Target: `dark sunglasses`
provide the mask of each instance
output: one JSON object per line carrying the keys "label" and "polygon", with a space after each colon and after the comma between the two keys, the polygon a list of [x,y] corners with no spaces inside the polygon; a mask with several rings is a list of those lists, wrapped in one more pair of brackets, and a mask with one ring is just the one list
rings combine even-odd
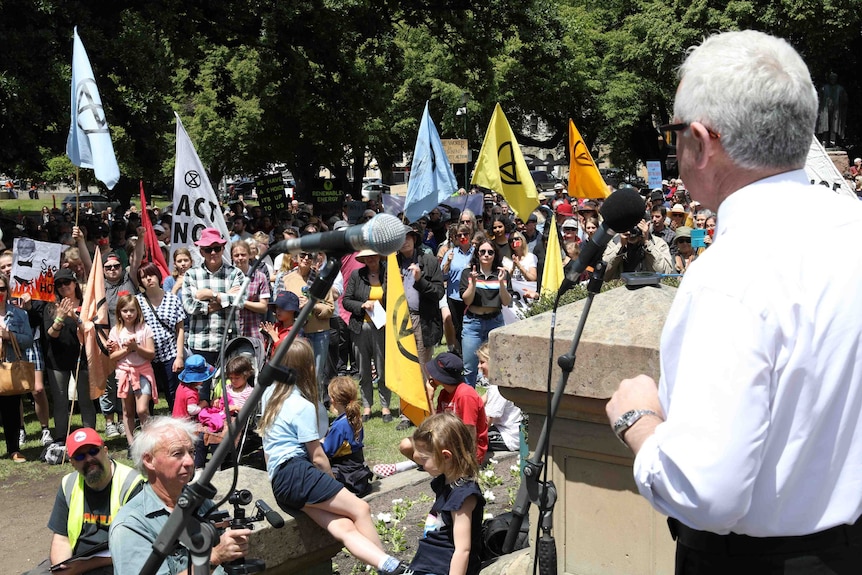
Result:
{"label": "dark sunglasses", "polygon": [[493,250],[479,249],[478,252],[481,255],[493,255],[495,254],[495,250]]}
{"label": "dark sunglasses", "polygon": [[472,224],[472,220],[468,219],[467,219],[459,221],[462,224]]}
{"label": "dark sunglasses", "polygon": [[305,252],[301,252],[303,253],[298,254],[298,258],[301,259],[311,259],[314,257],[312,253]]}
{"label": "dark sunglasses", "polygon": [[87,456],[94,457],[98,455],[101,450],[101,448],[93,446],[87,451],[83,453],[77,453],[72,456],[74,460],[79,462],[84,461]]}
{"label": "dark sunglasses", "polygon": [[201,252],[208,254],[219,253],[223,251],[224,246],[220,245],[216,245],[214,246],[210,246],[201,248]]}
{"label": "dark sunglasses", "polygon": [[8,287],[6,286],[0,286],[0,293],[5,292],[7,291]]}
{"label": "dark sunglasses", "polygon": [[119,264],[112,264],[108,265],[104,265],[103,268],[105,270],[113,270],[118,269],[122,266]]}
{"label": "dark sunglasses", "polygon": [[58,280],[54,282],[55,286],[58,287],[64,287],[73,283],[74,283],[73,280],[63,279],[65,280]]}

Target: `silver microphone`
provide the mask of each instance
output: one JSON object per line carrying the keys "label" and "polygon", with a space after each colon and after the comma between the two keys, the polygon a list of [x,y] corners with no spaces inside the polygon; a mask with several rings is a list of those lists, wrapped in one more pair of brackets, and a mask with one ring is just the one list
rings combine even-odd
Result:
{"label": "silver microphone", "polygon": [[369,249],[381,255],[386,256],[394,253],[402,247],[406,236],[404,224],[395,216],[388,214],[378,214],[364,224],[351,226],[340,230],[310,234],[300,238],[280,241],[270,248],[269,254],[288,253],[295,254],[305,252],[322,252],[330,254],[340,254]]}

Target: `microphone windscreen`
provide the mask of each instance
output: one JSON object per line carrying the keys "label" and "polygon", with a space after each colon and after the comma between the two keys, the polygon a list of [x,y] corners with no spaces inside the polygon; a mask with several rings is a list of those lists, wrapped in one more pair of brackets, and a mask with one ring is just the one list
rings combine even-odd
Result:
{"label": "microphone windscreen", "polygon": [[632,187],[614,191],[604,202],[600,211],[605,224],[617,233],[627,231],[636,225],[643,219],[645,211],[645,204],[643,198]]}
{"label": "microphone windscreen", "polygon": [[383,256],[387,256],[399,250],[404,243],[406,234],[404,224],[396,217],[390,214],[377,214],[366,224],[365,243],[370,249]]}

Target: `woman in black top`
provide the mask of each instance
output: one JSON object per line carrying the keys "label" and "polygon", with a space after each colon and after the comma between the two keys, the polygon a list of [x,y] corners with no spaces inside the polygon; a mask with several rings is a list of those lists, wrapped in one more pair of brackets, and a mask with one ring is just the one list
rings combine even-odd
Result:
{"label": "woman in black top", "polygon": [[342,301],[343,308],[351,313],[349,328],[353,335],[352,339],[355,356],[359,363],[361,396],[363,407],[362,420],[366,421],[370,418],[373,399],[373,386],[371,364],[372,358],[378,374],[378,390],[383,421],[387,423],[393,420],[389,406],[391,394],[385,383],[384,361],[385,345],[385,327],[377,328],[366,313],[374,309],[376,301],[386,308],[386,268],[379,255],[369,250],[363,250],[357,254],[356,259],[366,265],[353,271],[348,281]]}
{"label": "woman in black top", "polygon": [[493,241],[483,241],[475,251],[471,265],[471,271],[462,273],[459,291],[466,308],[462,331],[462,345],[464,365],[464,379],[470,385],[475,387],[477,378],[478,358],[476,352],[481,345],[486,342],[490,331],[505,324],[501,312],[503,306],[508,306],[511,302],[511,295],[508,290],[509,275],[502,265],[502,258]]}
{"label": "woman in black top", "polygon": [[64,440],[68,431],[69,415],[69,397],[68,390],[70,378],[75,377],[79,405],[84,427],[96,428],[96,408],[90,396],[88,360],[78,338],[80,308],[82,301],[82,290],[71,270],[63,268],[56,273],[54,283],[56,303],[33,302],[34,309],[41,313],[44,338],[45,365],[54,405],[54,440]]}

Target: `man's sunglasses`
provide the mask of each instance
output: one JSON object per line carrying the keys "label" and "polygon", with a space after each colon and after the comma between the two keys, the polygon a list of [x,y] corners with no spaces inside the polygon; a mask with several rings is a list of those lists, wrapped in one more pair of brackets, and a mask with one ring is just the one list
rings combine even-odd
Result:
{"label": "man's sunglasses", "polygon": [[113,270],[120,269],[121,265],[119,264],[112,264],[108,265],[104,265],[103,268],[105,270]]}
{"label": "man's sunglasses", "polygon": [[215,246],[210,246],[201,248],[201,251],[206,254],[208,254],[219,253],[223,251],[224,247],[225,246],[219,245],[213,245]]}
{"label": "man's sunglasses", "polygon": [[101,450],[101,448],[93,446],[85,452],[81,453],[77,453],[72,456],[74,460],[79,462],[84,461],[87,456],[94,457],[98,455]]}

